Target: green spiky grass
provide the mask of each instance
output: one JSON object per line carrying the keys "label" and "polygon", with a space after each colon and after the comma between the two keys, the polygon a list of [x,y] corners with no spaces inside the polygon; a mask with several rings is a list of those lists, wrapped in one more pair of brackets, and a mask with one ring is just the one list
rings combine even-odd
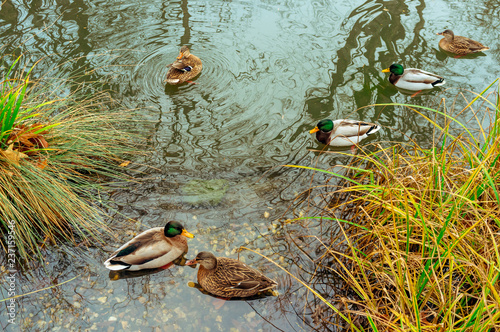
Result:
{"label": "green spiky grass", "polygon": [[[489,128],[480,128],[476,135],[463,124],[443,111],[414,105],[391,105],[407,107],[424,116],[423,110],[444,118],[444,127],[426,117],[438,130],[435,148],[426,149],[415,143],[398,145],[371,153],[360,153],[345,174],[330,174],[341,178],[339,186],[328,193],[329,198],[343,197],[331,200],[323,209],[323,218],[338,222],[344,237],[345,251],[338,246],[324,246],[325,254],[317,263],[317,269],[325,269],[340,275],[355,295],[344,308],[351,330],[356,317],[359,328],[378,331],[488,331],[500,329],[500,254],[498,246],[500,242],[500,137],[500,106],[483,97],[491,85],[467,104],[465,109],[477,113],[485,110],[471,110],[478,100],[495,111]],[[451,129],[450,123],[461,129],[462,134],[456,135]],[[494,96],[498,102],[498,91]]]}
{"label": "green spiky grass", "polygon": [[[35,146],[23,152],[18,160],[0,154],[0,232],[5,239],[8,229],[8,222],[14,220],[17,257],[25,260],[41,255],[40,248],[46,243],[78,242],[86,239],[99,240],[99,234],[107,227],[102,223],[103,214],[101,207],[106,205],[106,185],[113,182],[129,181],[119,164],[125,160],[129,160],[137,151],[134,145],[139,139],[127,129],[129,123],[133,123],[132,112],[120,109],[105,91],[95,91],[90,97],[83,92],[89,85],[75,85],[69,81],[29,80],[31,70],[12,70],[18,58],[5,74],[2,83],[2,123],[0,142],[3,153],[9,148],[18,154],[24,146],[18,141],[12,141],[11,134],[15,128],[34,126],[29,134],[40,134],[49,146]],[[68,91],[60,88],[70,84],[72,92],[64,97],[58,96],[58,91]],[[2,242],[5,251],[7,245]]]}

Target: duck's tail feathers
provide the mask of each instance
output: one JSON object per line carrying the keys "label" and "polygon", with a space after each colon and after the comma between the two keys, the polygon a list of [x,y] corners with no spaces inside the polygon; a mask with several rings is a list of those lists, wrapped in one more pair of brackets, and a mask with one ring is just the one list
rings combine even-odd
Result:
{"label": "duck's tail feathers", "polygon": [[171,79],[167,78],[167,79],[163,81],[165,82],[172,85],[178,84],[180,83],[180,79]]}
{"label": "duck's tail feathers", "polygon": [[366,135],[370,135],[375,133],[381,129],[381,126],[377,125],[378,124],[373,124],[370,129],[366,132]]}
{"label": "duck's tail feathers", "polygon": [[445,80],[444,78],[440,78],[440,79],[432,83],[432,86],[440,86],[445,84]]}
{"label": "duck's tail feathers", "polygon": [[104,262],[105,267],[111,270],[115,271],[127,269],[132,265],[119,261],[113,261],[114,256]]}

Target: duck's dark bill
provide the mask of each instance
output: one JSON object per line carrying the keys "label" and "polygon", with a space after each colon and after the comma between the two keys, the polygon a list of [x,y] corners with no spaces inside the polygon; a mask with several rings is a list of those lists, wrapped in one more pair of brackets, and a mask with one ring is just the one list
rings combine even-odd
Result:
{"label": "duck's dark bill", "polygon": [[191,259],[193,260],[189,260],[185,262],[185,266],[186,264],[187,266],[196,264],[196,259]]}

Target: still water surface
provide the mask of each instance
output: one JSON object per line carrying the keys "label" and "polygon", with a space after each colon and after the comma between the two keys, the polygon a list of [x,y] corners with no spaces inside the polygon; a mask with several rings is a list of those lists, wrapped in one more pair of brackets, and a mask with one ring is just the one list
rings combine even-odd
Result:
{"label": "still water surface", "polygon": [[[285,164],[314,165],[325,168],[349,162],[348,158],[331,154],[319,155],[310,149],[323,148],[307,133],[320,119],[345,117],[377,122],[385,128],[370,142],[407,141],[412,139],[424,144],[431,144],[433,129],[424,119],[410,110],[394,107],[362,107],[377,103],[399,102],[435,106],[443,96],[451,104],[460,89],[480,91],[498,77],[499,60],[496,31],[500,23],[500,14],[496,1],[384,1],[380,0],[358,1],[193,1],[8,1],[0,6],[0,33],[3,54],[24,51],[34,59],[46,57],[36,68],[34,75],[65,77],[75,72],[83,73],[88,80],[108,80],[115,97],[124,107],[139,109],[142,116],[152,124],[146,134],[150,140],[148,157],[141,159],[144,182],[117,190],[111,197],[118,212],[110,223],[119,240],[109,238],[104,248],[52,248],[46,252],[49,264],[19,276],[18,285],[24,294],[78,276],[75,280],[56,288],[19,299],[18,326],[8,325],[4,316],[0,321],[1,327],[8,330],[43,331],[47,330],[146,331],[309,331],[314,329],[335,330],[333,326],[318,321],[318,307],[306,307],[305,289],[275,266],[256,255],[242,252],[244,259],[278,281],[280,296],[248,301],[230,301],[217,310],[211,302],[215,299],[186,284],[196,280],[196,271],[186,266],[134,278],[112,280],[102,263],[121,243],[147,228],[164,225],[170,219],[180,220],[197,237],[189,242],[189,259],[202,249],[237,258],[235,250],[242,245],[259,250],[308,282],[314,268],[310,260],[287,241],[276,219],[301,215],[299,210],[287,210],[299,193],[324,181],[325,177],[278,166]],[[411,98],[398,92],[380,71],[395,62],[433,72],[445,77],[447,82],[443,89]],[[181,45],[188,45],[203,61],[204,68],[195,85],[164,86],[166,66],[174,60]],[[439,33],[446,28],[478,40],[491,47],[489,53],[458,59],[451,58],[438,49]],[[219,201],[195,202],[186,187],[193,179],[206,181],[224,192]],[[309,226],[320,236],[333,226],[319,222]],[[337,294],[318,284],[317,288],[326,298],[334,300]],[[458,118],[468,122],[472,114],[464,112]],[[310,259],[317,258],[323,251],[310,252]],[[3,283],[0,287],[2,298],[6,297]],[[457,98],[455,102],[463,107],[464,99]]]}

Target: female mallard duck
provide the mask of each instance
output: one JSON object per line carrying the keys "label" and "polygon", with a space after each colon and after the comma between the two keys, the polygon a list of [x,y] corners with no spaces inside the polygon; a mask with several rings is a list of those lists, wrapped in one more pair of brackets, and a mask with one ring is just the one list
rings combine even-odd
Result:
{"label": "female mallard duck", "polygon": [[417,91],[431,89],[437,86],[445,84],[444,78],[434,74],[418,69],[412,68],[404,69],[402,65],[398,64],[393,64],[388,68],[381,71],[385,73],[390,71],[391,73],[389,80],[392,84],[399,88],[412,91]]}
{"label": "female mallard duck", "polygon": [[214,295],[225,298],[240,297],[249,297],[261,292],[271,289],[277,286],[277,282],[267,277],[260,272],[235,259],[222,257],[216,258],[212,253],[206,252],[200,252],[195,259],[186,262],[186,265],[200,264],[197,276],[198,282],[204,290]]}
{"label": "female mallard duck", "polygon": [[362,140],[366,138],[370,135],[380,130],[381,126],[371,123],[346,119],[337,120],[333,121],[329,119],[325,119],[320,121],[314,129],[310,130],[310,133],[316,133],[316,139],[321,143],[328,145],[343,147],[356,145]]}
{"label": "female mallard duck", "polygon": [[175,62],[169,65],[170,69],[168,70],[166,78],[166,82],[173,85],[178,84],[185,82],[194,83],[189,81],[197,76],[201,72],[202,68],[202,63],[200,59],[196,56],[191,54],[189,48],[186,46],[181,46],[180,53]]}
{"label": "female mallard duck", "polygon": [[164,228],[158,227],[150,229],[140,234],[122,246],[107,260],[103,263],[109,270],[125,270],[134,271],[146,269],[151,269],[163,267],[164,268],[187,251],[188,247],[186,237],[191,238],[195,236],[185,230],[183,226],[178,222],[174,221],[169,221]]}
{"label": "female mallard duck", "polygon": [[440,33],[437,33],[437,35],[441,35],[444,37],[439,42],[439,46],[444,50],[451,53],[458,55],[465,55],[478,52],[489,50],[489,48],[478,42],[466,37],[459,36],[455,36],[451,30],[448,29]]}

